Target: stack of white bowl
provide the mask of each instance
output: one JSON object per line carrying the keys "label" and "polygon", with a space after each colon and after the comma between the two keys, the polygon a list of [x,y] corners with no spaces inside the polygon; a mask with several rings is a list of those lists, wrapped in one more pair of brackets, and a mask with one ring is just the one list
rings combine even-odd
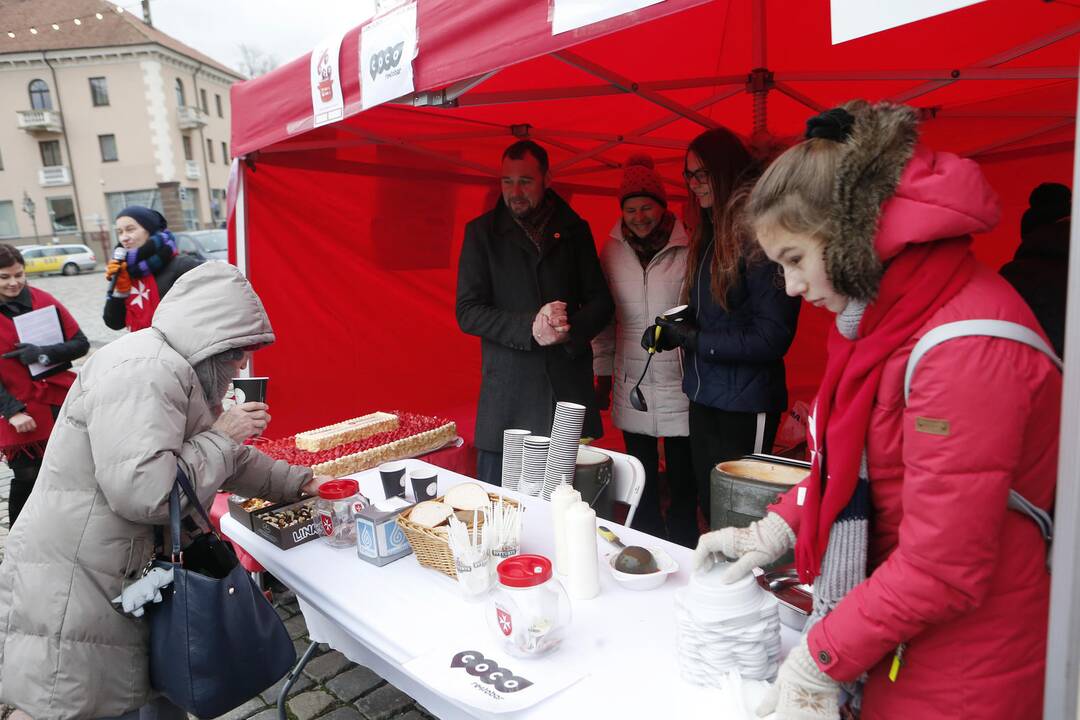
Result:
{"label": "stack of white bowl", "polygon": [[753,576],[749,575],[731,584],[724,583],[721,578],[727,565],[719,564],[707,573],[693,573],[689,584],[676,592],[675,608],[679,662],[683,678],[698,685],[718,687],[726,671],[737,670],[744,679],[772,680],[778,671],[780,660],[780,625],[776,598],[761,587]]}
{"label": "stack of white bowl", "polygon": [[501,473],[502,487],[517,491],[520,478],[522,474],[524,438],[532,433],[528,430],[518,429],[505,429],[503,435],[502,474]]}
{"label": "stack of white bowl", "polygon": [[557,402],[552,428],[550,447],[544,474],[543,497],[550,500],[552,492],[561,484],[573,484],[577,456],[586,409],[583,405],[566,402]]}
{"label": "stack of white bowl", "polygon": [[517,490],[525,495],[540,496],[544,483],[544,472],[549,451],[550,437],[529,435],[524,437],[524,446],[522,466],[522,473]]}

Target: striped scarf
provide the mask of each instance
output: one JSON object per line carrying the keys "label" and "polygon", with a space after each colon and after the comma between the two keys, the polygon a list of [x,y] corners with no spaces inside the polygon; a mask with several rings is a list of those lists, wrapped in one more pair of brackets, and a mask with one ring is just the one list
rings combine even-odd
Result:
{"label": "striped scarf", "polygon": [[158,274],[178,253],[177,243],[173,234],[167,229],[163,229],[151,235],[147,242],[138,248],[127,251],[126,259],[128,272],[132,278]]}

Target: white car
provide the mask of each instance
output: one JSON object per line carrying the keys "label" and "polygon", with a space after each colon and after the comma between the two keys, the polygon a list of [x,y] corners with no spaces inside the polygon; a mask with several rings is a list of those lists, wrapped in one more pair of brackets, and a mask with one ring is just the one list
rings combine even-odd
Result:
{"label": "white car", "polygon": [[64,275],[73,275],[83,272],[96,270],[98,264],[95,253],[87,246],[83,244],[59,244],[55,245],[38,245],[24,246],[19,248],[25,260],[25,269],[28,274],[62,273]]}

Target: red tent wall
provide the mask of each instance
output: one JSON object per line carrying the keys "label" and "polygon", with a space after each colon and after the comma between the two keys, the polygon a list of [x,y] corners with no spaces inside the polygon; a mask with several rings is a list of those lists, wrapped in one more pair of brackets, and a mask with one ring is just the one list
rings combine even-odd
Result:
{"label": "red tent wall", "polygon": [[[1003,199],[1003,223],[975,245],[980,258],[995,268],[1012,256],[1028,191],[1038,182],[1070,179],[1079,10],[1052,3],[990,2],[835,47],[829,44],[827,0],[802,3],[666,2],[653,7],[683,12],[634,15],[574,35],[552,38],[536,2],[476,2],[471,12],[448,17],[449,2],[420,0],[421,59],[416,66],[421,89],[436,88],[518,60],[459,98],[457,107],[414,109],[390,105],[357,114],[356,31],[347,36],[343,52],[347,113],[355,113],[336,125],[311,130],[306,58],[234,89],[234,147],[252,162],[244,168],[248,273],[269,310],[279,342],[256,357],[257,371],[271,377],[275,436],[376,409],[404,409],[452,416],[469,436],[479,383],[479,341],[460,332],[453,317],[457,262],[465,223],[491,207],[497,183],[494,172],[514,125],[530,124],[532,135],[549,148],[560,186],[602,245],[619,212],[614,194],[626,156],[643,150],[653,154],[674,195],[685,194],[678,176],[685,144],[703,125],[681,117],[651,132],[640,128],[695,105],[706,121],[726,124],[749,138],[764,127],[781,136],[795,136],[810,113],[854,96],[901,98],[951,67],[977,76],[974,66],[990,58],[1012,74],[1003,79],[956,82],[910,99],[927,112],[923,138],[930,145],[978,158]],[[826,314],[805,306],[788,364],[793,399],[811,397],[820,373]],[[768,63],[778,84],[768,95],[767,115],[757,112],[743,82],[755,63]],[[574,157],[617,133],[632,137],[585,161]],[[752,43],[761,28],[752,8],[767,10],[767,54]],[[629,92],[626,79],[659,90],[661,103]],[[457,34],[427,27],[425,17],[451,23]],[[541,53],[565,49],[582,39],[562,61]],[[899,79],[850,79],[895,70]],[[524,38],[529,42],[493,42],[495,37]],[[705,100],[730,92],[731,97],[708,105]],[[1008,51],[1028,43],[1028,52]]]}

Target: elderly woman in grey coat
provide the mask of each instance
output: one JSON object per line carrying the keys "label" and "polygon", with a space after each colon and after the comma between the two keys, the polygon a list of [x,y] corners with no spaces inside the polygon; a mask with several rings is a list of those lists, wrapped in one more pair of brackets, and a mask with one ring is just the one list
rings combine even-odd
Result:
{"label": "elderly woman in grey coat", "polygon": [[313,478],[310,469],[275,461],[242,442],[264,430],[270,418],[264,403],[245,403],[222,413],[221,402],[230,378],[246,363],[251,351],[275,340],[261,301],[237,269],[224,263],[207,263],[184,275],[157,309],[151,328],[119,338],[96,353],[83,367],[58,417],[35,488],[8,540],[5,559],[0,568],[0,699],[41,720],[56,718],[105,718],[136,714],[183,717],[183,712],[155,695],[149,685],[148,624],[116,610],[110,601],[139,578],[154,550],[154,526],[168,524],[168,497],[179,465],[189,475],[204,506],[219,488],[273,500],[287,500],[317,489],[323,478]]}
{"label": "elderly woman in grey coat", "polygon": [[639,387],[648,407],[643,411],[631,405],[629,394],[644,371],[649,354],[642,346],[642,335],[658,315],[678,304],[686,270],[688,237],[681,221],[667,207],[667,193],[650,156],[637,154],[628,159],[619,191],[621,215],[601,253],[601,264],[617,308],[612,323],[593,340],[594,372],[601,407],[607,407],[607,396],[615,389],[611,402],[613,423],[623,431],[627,452],[642,461],[647,479],[632,526],[655,536],[694,546],[699,534],[695,516],[688,512],[670,512],[666,522],[662,516],[658,488],[661,438],[673,508],[693,507],[694,485],[688,435],[688,399],[682,388],[682,369],[678,353],[666,352],[653,358]]}

